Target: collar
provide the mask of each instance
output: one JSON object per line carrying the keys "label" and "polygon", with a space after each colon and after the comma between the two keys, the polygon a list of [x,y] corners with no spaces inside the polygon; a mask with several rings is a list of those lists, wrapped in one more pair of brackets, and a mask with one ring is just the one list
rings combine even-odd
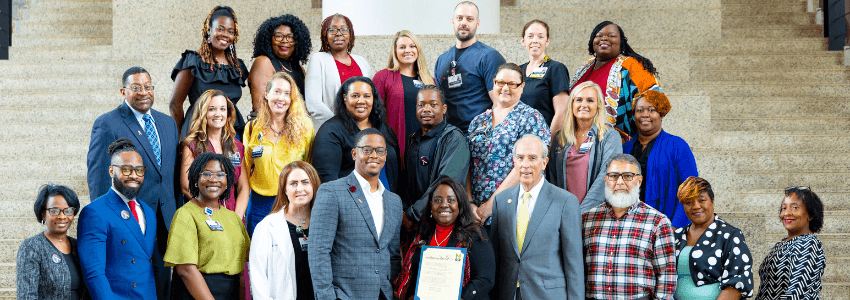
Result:
{"label": "collar", "polygon": [[421,126],[420,129],[415,133],[419,136],[429,137],[433,137],[437,136],[443,132],[447,126],[447,122],[444,115],[444,119],[438,124],[430,131],[427,134],[423,135],[421,133]]}
{"label": "collar", "polygon": [[134,198],[135,199],[130,199],[126,198],[123,194],[118,191],[113,187],[110,188],[122,199],[122,200],[126,205],[130,205],[127,203],[132,200],[137,200]]}
{"label": "collar", "polygon": [[371,194],[382,195],[385,189],[381,181],[379,179],[378,182],[378,188],[375,193],[371,192],[371,186],[369,182],[364,178],[363,178],[356,169],[352,173],[354,174],[365,195]]}
{"label": "collar", "polygon": [[530,193],[533,200],[534,199],[538,199],[539,194],[542,188],[544,180],[544,179],[541,175],[539,182],[528,191],[525,191],[522,186],[522,184],[520,184],[520,196],[521,196],[526,192]]}
{"label": "collar", "polygon": [[145,115],[150,115],[152,120],[154,119],[150,113],[150,109],[147,113],[142,113],[136,110],[131,106],[129,104],[125,98],[124,102],[133,114],[137,120],[138,122],[142,123],[144,122],[143,117]]}
{"label": "collar", "polygon": [[[629,208],[623,216],[624,217],[631,214],[635,213],[640,207],[643,202],[639,200]],[[613,206],[609,203],[607,201],[603,203],[604,208],[607,210],[609,215],[614,217],[615,218],[617,217],[616,216],[613,209]]]}

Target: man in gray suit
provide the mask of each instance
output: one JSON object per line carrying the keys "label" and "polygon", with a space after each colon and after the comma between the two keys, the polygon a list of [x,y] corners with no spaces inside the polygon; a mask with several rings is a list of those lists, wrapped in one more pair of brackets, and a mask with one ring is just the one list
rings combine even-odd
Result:
{"label": "man in gray suit", "polygon": [[543,141],[536,135],[525,135],[515,143],[513,151],[514,165],[520,175],[520,184],[509,188],[495,197],[491,222],[492,243],[497,259],[497,278],[494,290],[498,292],[498,299],[508,300],[535,299],[584,299],[584,279],[581,222],[581,214],[578,201],[574,195],[547,182],[543,177],[543,171],[548,161],[548,151]]}
{"label": "man in gray suit", "polygon": [[355,162],[355,170],[348,176],[323,184],[317,192],[312,214],[308,252],[310,269],[316,299],[380,299],[389,300],[394,298],[390,281],[395,278],[400,269],[399,237],[402,214],[402,204],[399,196],[385,189],[379,178],[381,170],[385,164],[387,151],[385,140],[380,131],[369,127],[359,132],[355,138],[356,147],[351,152]]}

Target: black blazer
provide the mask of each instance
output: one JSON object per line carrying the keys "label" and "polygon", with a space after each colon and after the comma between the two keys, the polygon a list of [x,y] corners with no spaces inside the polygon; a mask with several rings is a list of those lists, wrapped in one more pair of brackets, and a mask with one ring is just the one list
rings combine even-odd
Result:
{"label": "black blazer", "polygon": [[[64,259],[63,255],[41,232],[23,241],[19,247],[16,260],[17,282],[17,299],[50,299],[79,300],[70,298],[71,273],[64,261],[55,262],[53,258],[55,254],[59,258]],[[79,271],[81,269],[77,248],[77,240],[68,236],[71,247],[71,254]],[[80,299],[90,299],[85,285],[85,281],[81,271],[79,279],[81,286]]]}
{"label": "black blazer", "polygon": [[[322,124],[316,135],[312,147],[312,161],[322,183],[325,183],[345,177],[353,171],[355,163],[350,152],[355,145],[355,137],[360,130],[349,134],[340,118],[335,117]],[[390,186],[386,188],[393,192],[398,194],[398,181],[400,170],[399,150],[396,136],[388,125],[384,124],[380,129],[385,139],[388,152],[386,158],[386,166],[387,178]]]}

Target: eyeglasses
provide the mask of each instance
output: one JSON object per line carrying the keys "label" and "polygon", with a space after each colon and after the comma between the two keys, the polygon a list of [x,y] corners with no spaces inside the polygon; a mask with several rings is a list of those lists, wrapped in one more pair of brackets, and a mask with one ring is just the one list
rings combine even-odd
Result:
{"label": "eyeglasses", "polygon": [[369,156],[374,152],[379,156],[384,157],[387,153],[387,148],[385,147],[380,147],[363,146],[359,146],[354,148],[360,148],[363,154]]}
{"label": "eyeglasses", "polygon": [[223,172],[214,173],[207,171],[201,173],[201,178],[207,180],[211,180],[214,176],[216,180],[220,181],[226,179],[227,173]]}
{"label": "eyeglasses", "polygon": [[787,195],[795,191],[795,190],[804,191],[811,191],[809,186],[788,186],[790,187],[786,187],[784,191],[786,195]]}
{"label": "eyeglasses", "polygon": [[144,176],[146,172],[146,167],[144,166],[138,166],[136,167],[128,165],[111,165],[114,167],[118,167],[123,175],[127,176],[131,175],[134,170],[135,170],[136,175],[140,176]]}
{"label": "eyeglasses", "polygon": [[275,34],[273,38],[274,38],[275,41],[280,42],[290,42],[294,41],[294,35],[292,34],[285,35],[283,34]]}
{"label": "eyeglasses", "polygon": [[433,198],[435,199],[431,199],[430,202],[432,204],[441,204],[445,201],[444,200],[449,204],[454,204],[458,201],[457,200],[453,198],[449,198],[445,199]]}
{"label": "eyeglasses", "polygon": [[521,85],[523,83],[510,82],[504,81],[494,80],[494,84],[498,86],[499,87],[503,87],[507,84],[509,88],[514,89],[515,89]]}
{"label": "eyeglasses", "polygon": [[639,174],[637,174],[629,172],[620,173],[610,172],[605,175],[608,180],[614,182],[618,181],[622,176],[623,181],[628,182],[632,181],[633,180],[635,176],[642,176]]}
{"label": "eyeglasses", "polygon": [[125,87],[131,89],[132,91],[136,93],[140,93],[143,91],[150,93],[154,91],[155,87],[151,85],[143,87],[141,86],[135,86]]}
{"label": "eyeglasses", "polygon": [[331,35],[337,35],[338,33],[341,35],[348,35],[350,31],[350,29],[348,28],[341,28],[337,29],[333,28],[331,28],[327,30],[327,33]]}
{"label": "eyeglasses", "polygon": [[65,216],[74,216],[76,211],[77,210],[73,207],[68,207],[64,209],[61,209],[56,207],[52,207],[45,210],[52,216],[58,216],[61,212],[65,214]]}

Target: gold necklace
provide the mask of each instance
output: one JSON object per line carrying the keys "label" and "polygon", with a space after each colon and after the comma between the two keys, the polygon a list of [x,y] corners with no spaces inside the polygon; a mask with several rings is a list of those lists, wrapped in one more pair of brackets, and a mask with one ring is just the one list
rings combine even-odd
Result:
{"label": "gold necklace", "polygon": [[447,240],[450,236],[453,231],[453,228],[445,238],[444,238],[442,242],[437,242],[436,237],[437,234],[435,230],[435,232],[433,238],[435,243],[436,241],[438,247],[442,247],[441,244],[442,244],[447,241]]}

